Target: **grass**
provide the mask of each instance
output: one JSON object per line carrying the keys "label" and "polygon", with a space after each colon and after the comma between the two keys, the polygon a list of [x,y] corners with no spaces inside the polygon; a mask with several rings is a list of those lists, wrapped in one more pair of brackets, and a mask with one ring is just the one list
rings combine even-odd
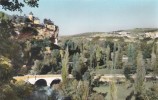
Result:
{"label": "grass", "polygon": [[[125,100],[125,99],[130,93],[133,89],[134,88],[127,89],[127,84],[125,83],[121,84],[116,84],[117,90],[118,91],[117,94],[118,100]],[[109,85],[104,86],[96,87],[93,89],[99,93],[107,93],[107,96],[105,98],[106,100],[110,100],[109,89]]]}
{"label": "grass", "polygon": [[[126,88],[129,86],[130,86],[131,83],[127,82],[126,83],[118,84],[116,84],[117,90],[117,95],[118,99],[116,100],[125,100],[128,95],[134,90],[134,85],[130,88]],[[108,92],[109,92],[109,85],[101,85],[103,86],[96,87],[95,86],[93,90],[97,92],[98,93],[107,93],[107,97],[106,95],[105,100],[110,100],[110,96]],[[146,82],[145,87],[146,89],[150,88],[153,84],[153,82]],[[135,100],[134,95],[131,100]]]}

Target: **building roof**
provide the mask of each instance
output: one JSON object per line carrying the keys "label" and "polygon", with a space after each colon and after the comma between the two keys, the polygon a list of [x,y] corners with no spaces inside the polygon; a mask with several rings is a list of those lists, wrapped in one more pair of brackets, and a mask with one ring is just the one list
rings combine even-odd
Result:
{"label": "building roof", "polygon": [[34,17],[34,20],[39,20],[39,18],[38,17]]}
{"label": "building roof", "polygon": [[44,19],[44,24],[53,25],[54,25],[54,22],[49,19]]}

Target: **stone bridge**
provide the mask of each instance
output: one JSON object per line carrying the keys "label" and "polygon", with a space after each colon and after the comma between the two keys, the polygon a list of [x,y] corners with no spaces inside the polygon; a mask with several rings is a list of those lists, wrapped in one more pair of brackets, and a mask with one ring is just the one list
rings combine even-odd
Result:
{"label": "stone bridge", "polygon": [[[41,79],[45,79],[47,82],[48,87],[49,86],[51,82],[55,79],[59,79],[62,80],[62,76],[59,74],[60,75],[57,74],[55,75],[32,75],[18,76],[14,77],[14,79],[19,80],[24,80],[26,82],[30,82],[28,83],[34,84],[37,80]],[[68,76],[71,77],[71,75]]]}
{"label": "stone bridge", "polygon": [[[51,82],[55,79],[60,79],[62,82],[62,78],[61,74],[53,74],[55,75],[51,74],[53,75],[32,75],[18,76],[14,77],[14,79],[19,80],[23,80],[32,84],[34,84],[37,80],[41,79],[45,79],[47,81],[47,85],[49,86]],[[106,74],[102,75],[98,74],[99,75],[94,76],[94,79],[98,79],[96,80],[103,82],[108,82],[112,80],[113,78],[116,82],[120,81],[118,82],[125,82],[126,79],[124,75],[122,74]],[[150,79],[153,77],[151,76],[145,76],[146,79]],[[69,78],[73,78],[73,77],[70,73]],[[132,75],[133,80],[136,76],[134,75]],[[158,76],[156,76],[156,80],[158,80]]]}

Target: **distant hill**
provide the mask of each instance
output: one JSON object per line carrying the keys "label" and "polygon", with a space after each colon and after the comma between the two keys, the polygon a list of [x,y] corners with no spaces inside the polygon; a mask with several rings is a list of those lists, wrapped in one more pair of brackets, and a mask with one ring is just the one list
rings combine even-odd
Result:
{"label": "distant hill", "polygon": [[86,38],[86,39],[91,41],[92,40],[96,38],[97,39],[101,40],[112,39],[110,40],[116,39],[128,41],[136,41],[140,39],[143,39],[148,38],[149,40],[152,39],[158,38],[158,28],[133,28],[135,29],[122,30],[107,32],[88,32],[74,35],[66,36],[61,36],[59,37],[59,41],[62,42],[66,40],[73,40],[77,41],[78,40],[80,41],[82,39]]}
{"label": "distant hill", "polygon": [[120,30],[115,32],[123,32],[124,31],[132,33],[139,33],[150,32],[154,32],[158,31],[158,28],[133,28],[135,29],[124,30]]}
{"label": "distant hill", "polygon": [[102,34],[106,32],[86,32],[84,33],[77,34],[75,35],[71,35],[74,37],[79,37],[82,36],[80,37],[93,35],[99,34]]}
{"label": "distant hill", "polygon": [[[107,33],[111,34],[109,33],[113,34],[117,32],[129,32],[131,34],[143,34],[147,32],[158,32],[158,28],[136,28],[127,30],[122,30],[107,32],[87,32],[79,34],[68,36],[65,37],[69,37],[87,37],[95,35],[104,34],[109,34]],[[66,36],[62,36],[64,37]]]}

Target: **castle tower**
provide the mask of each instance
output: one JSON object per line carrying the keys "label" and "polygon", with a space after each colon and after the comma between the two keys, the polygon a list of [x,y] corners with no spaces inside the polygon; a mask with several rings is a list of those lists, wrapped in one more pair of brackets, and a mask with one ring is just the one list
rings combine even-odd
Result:
{"label": "castle tower", "polygon": [[28,16],[28,17],[32,22],[33,20],[33,13],[31,11]]}

